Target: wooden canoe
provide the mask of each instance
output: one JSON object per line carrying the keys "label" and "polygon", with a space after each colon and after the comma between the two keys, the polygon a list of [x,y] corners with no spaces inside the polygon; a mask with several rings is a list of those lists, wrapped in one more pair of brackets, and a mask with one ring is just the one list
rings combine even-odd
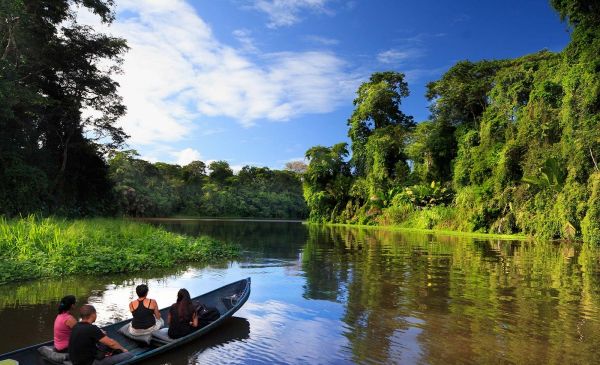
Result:
{"label": "wooden canoe", "polygon": [[[195,305],[200,304],[215,308],[220,312],[220,317],[209,324],[186,336],[168,343],[153,340],[149,346],[131,339],[119,333],[118,329],[132,321],[130,319],[102,327],[108,336],[116,340],[134,354],[132,358],[117,365],[123,365],[136,363],[148,358],[173,349],[200,337],[217,327],[234,314],[247,300],[250,294],[251,279],[248,278],[229,284],[199,296],[192,298]],[[49,341],[20,349],[0,355],[0,364],[5,360],[15,360],[20,365],[62,364],[52,362],[39,355],[38,348],[44,346],[52,346],[53,342]],[[169,307],[160,310],[162,318],[167,318]]]}

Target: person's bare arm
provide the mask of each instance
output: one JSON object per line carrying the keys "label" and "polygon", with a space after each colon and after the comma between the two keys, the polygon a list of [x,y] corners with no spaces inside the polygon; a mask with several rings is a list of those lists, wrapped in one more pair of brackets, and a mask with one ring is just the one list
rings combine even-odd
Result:
{"label": "person's bare arm", "polygon": [[69,316],[67,320],[64,322],[66,326],[70,327],[68,328],[73,328],[77,322],[77,321],[73,316]]}
{"label": "person's bare arm", "polygon": [[105,345],[113,349],[118,350],[122,350],[123,352],[127,352],[129,351],[125,348],[123,346],[113,339],[107,336],[104,336],[98,341]]}
{"label": "person's bare arm", "polygon": [[154,304],[154,315],[156,319],[160,319],[161,317],[160,311],[159,311],[157,302],[156,301],[152,299],[150,305]]}
{"label": "person's bare arm", "polygon": [[198,317],[196,312],[195,311],[192,317],[192,320],[191,325],[194,327],[198,327]]}

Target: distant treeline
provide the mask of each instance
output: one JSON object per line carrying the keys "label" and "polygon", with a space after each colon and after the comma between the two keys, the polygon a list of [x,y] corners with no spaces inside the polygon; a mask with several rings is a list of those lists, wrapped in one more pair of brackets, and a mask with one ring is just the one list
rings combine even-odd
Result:
{"label": "distant treeline", "polygon": [[600,2],[583,0],[551,0],[552,4],[572,29],[572,41],[562,53],[541,52],[515,59],[477,62],[460,61],[438,80],[428,84],[426,97],[430,100],[431,118],[418,124],[400,110],[401,100],[410,93],[403,74],[398,72],[377,72],[358,89],[354,111],[348,121],[351,144],[341,143],[331,147],[317,146],[308,150],[306,156],[310,161],[304,180],[304,191],[312,221],[370,224],[391,224],[411,227],[506,233],[520,232],[543,238],[582,239],[600,244],[600,37]]}
{"label": "distant treeline", "polygon": [[302,219],[307,217],[308,210],[303,197],[300,176],[297,172],[274,170],[264,167],[245,166],[235,175],[226,161],[214,161],[207,166],[203,161],[195,161],[183,166],[158,162],[152,163],[137,158],[134,151],[115,152],[109,160],[110,177],[113,182],[120,212],[130,216],[143,217],[154,217],[179,215],[194,216],[274,218]]}

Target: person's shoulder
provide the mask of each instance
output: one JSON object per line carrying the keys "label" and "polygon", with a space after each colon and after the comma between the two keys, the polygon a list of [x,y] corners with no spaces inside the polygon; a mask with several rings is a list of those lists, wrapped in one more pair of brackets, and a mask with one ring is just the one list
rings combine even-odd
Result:
{"label": "person's shoulder", "polygon": [[75,333],[88,331],[90,330],[92,325],[88,323],[79,321],[72,327],[72,332]]}
{"label": "person's shoulder", "polygon": [[105,336],[105,334],[100,327],[94,324],[90,324],[90,326],[89,331],[93,332],[93,333],[98,335],[99,339],[100,338]]}

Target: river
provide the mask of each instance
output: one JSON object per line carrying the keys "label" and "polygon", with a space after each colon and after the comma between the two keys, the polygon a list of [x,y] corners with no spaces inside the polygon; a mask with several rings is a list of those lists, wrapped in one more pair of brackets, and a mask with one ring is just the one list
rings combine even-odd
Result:
{"label": "river", "polygon": [[248,301],[231,320],[214,332],[176,351],[143,363],[152,365],[165,364],[479,364],[499,363],[516,364],[588,364],[600,362],[600,250],[583,245],[508,241],[371,229],[314,226],[291,222],[212,221],[155,221],[169,230],[191,235],[202,234],[241,244],[243,252],[237,261],[206,265],[194,265],[163,271],[151,271],[138,274],[51,279],[0,286],[0,353],[50,339],[57,303],[64,294],[76,294],[79,303],[90,302],[98,309],[98,324],[108,324],[128,317],[127,303],[135,296],[135,286],[143,282],[150,286],[150,294],[162,307],[172,304],[179,288],[186,287],[193,296],[245,277],[252,277],[252,293]]}

